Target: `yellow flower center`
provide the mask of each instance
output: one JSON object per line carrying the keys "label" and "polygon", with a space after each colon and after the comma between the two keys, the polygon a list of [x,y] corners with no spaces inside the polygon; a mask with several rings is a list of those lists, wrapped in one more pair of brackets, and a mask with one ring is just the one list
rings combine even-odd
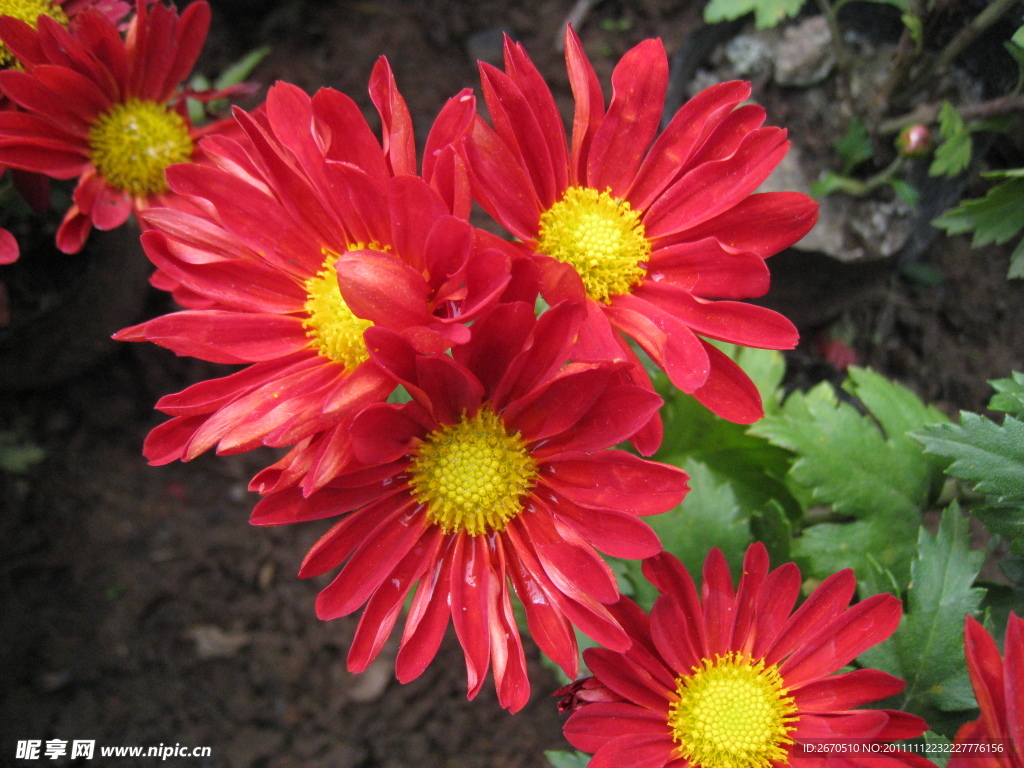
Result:
{"label": "yellow flower center", "polygon": [[[0,0],[0,15],[11,16],[29,24],[33,29],[37,28],[39,15],[49,16],[65,27],[69,24],[69,20],[62,8],[57,3],[50,0]],[[0,68],[19,67],[18,63],[13,54],[5,45],[0,44]]]}
{"label": "yellow flower center", "polygon": [[640,282],[646,273],[644,265],[650,254],[651,248],[638,212],[633,210],[628,202],[614,198],[608,193],[585,187],[569,187],[560,200],[541,216],[538,252],[573,266],[580,275],[589,298],[608,304],[613,296],[627,293]]}
{"label": "yellow flower center", "polygon": [[186,122],[179,114],[165,105],[152,101],[132,98],[125,102],[117,104],[98,118],[89,131],[89,142],[92,162],[110,186],[136,196],[146,196],[167,191],[165,170],[169,165],[187,161],[192,157],[193,145]]}
{"label": "yellow flower center", "polygon": [[[304,285],[307,297],[304,307],[309,316],[302,322],[312,343],[320,354],[350,370],[369,358],[363,337],[363,332],[374,324],[370,321],[355,316],[342,297],[335,267],[340,255],[324,247],[323,252],[326,257],[321,269],[315,276],[308,279]],[[386,250],[377,243],[365,244],[357,243],[349,246],[348,250]]]}
{"label": "yellow flower center", "polygon": [[783,761],[787,756],[786,746],[794,742],[788,735],[796,728],[797,712],[794,700],[788,693],[775,665],[766,667],[762,658],[755,662],[739,653],[729,652],[724,656],[716,655],[714,660],[703,658],[701,667],[694,667],[692,676],[677,679],[678,701],[670,705],[668,723],[681,756],[702,768],[767,768],[775,761]]}
{"label": "yellow flower center", "polygon": [[431,432],[419,447],[412,464],[413,476],[410,483],[414,499],[428,506],[427,517],[429,522],[439,525],[445,533],[465,532],[473,536],[503,530],[508,522],[522,511],[521,497],[536,483],[537,467],[519,433],[509,434],[499,416],[485,405],[472,418],[464,416],[457,424],[444,425]]}

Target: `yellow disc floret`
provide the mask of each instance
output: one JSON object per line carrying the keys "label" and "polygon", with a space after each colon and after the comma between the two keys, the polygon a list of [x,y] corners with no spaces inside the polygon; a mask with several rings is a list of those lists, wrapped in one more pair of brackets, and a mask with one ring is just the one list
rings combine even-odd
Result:
{"label": "yellow disc floret", "polygon": [[[303,322],[312,344],[320,354],[350,370],[369,358],[362,333],[372,325],[371,321],[357,317],[346,304],[340,290],[335,265],[340,255],[326,248],[322,250],[326,257],[320,271],[304,283],[307,299],[304,307],[308,316]],[[353,244],[348,250],[381,249],[378,245]]]}
{"label": "yellow disc floret", "polygon": [[651,250],[639,212],[633,210],[628,202],[614,198],[608,193],[585,187],[569,187],[562,198],[541,216],[538,252],[570,265],[579,273],[589,298],[608,304],[613,296],[627,293],[641,281],[646,273],[645,264]]}
{"label": "yellow disc floret", "polygon": [[[39,15],[44,15],[52,18],[63,26],[68,27],[69,19],[59,4],[50,0],[0,0],[0,15],[12,16],[28,24],[33,28],[37,28]],[[19,67],[12,52],[4,45],[0,43],[0,68]]]}
{"label": "yellow disc floret", "polygon": [[92,162],[110,186],[136,196],[147,196],[167,191],[165,169],[172,164],[188,161],[192,156],[193,144],[185,119],[166,105],[151,101],[132,98],[125,102],[117,104],[98,118],[91,128],[88,137]]}
{"label": "yellow disc floret", "polygon": [[428,505],[427,517],[430,522],[440,526],[445,533],[464,532],[474,536],[501,530],[523,510],[521,499],[535,484],[538,468],[519,433],[509,434],[501,418],[485,405],[472,417],[463,417],[459,423],[440,426],[430,433],[419,447],[412,464],[413,475],[410,484],[413,496],[418,502]]}
{"label": "yellow disc floret", "polygon": [[703,768],[767,768],[775,761],[784,761],[787,754],[786,746],[794,743],[789,734],[796,728],[797,712],[794,700],[784,686],[776,665],[766,666],[762,658],[755,661],[738,653],[731,652],[713,659],[702,659],[702,665],[693,669],[693,675],[677,679],[678,700],[670,705],[668,722],[679,753],[693,765]]}

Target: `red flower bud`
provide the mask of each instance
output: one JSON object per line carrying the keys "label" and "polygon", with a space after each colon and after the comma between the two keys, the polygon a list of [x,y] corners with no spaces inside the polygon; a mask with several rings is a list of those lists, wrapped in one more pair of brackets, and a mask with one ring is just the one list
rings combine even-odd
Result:
{"label": "red flower bud", "polygon": [[896,140],[896,146],[900,153],[907,156],[918,156],[926,154],[931,149],[932,141],[931,134],[928,128],[922,124],[914,124],[903,129]]}

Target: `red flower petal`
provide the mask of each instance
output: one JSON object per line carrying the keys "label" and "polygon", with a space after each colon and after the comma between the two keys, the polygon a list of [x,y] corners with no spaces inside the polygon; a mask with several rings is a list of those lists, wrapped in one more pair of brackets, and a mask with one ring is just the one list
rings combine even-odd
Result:
{"label": "red flower petal", "polygon": [[324,621],[350,614],[359,608],[388,576],[397,564],[426,532],[427,527],[422,512],[411,503],[400,507],[392,513],[381,519],[377,527],[361,541],[341,571],[330,584],[321,591],[316,600],[316,615]]}
{"label": "red flower petal", "polygon": [[449,599],[449,588],[452,570],[455,564],[453,553],[456,537],[442,536],[439,550],[419,584],[410,606],[396,662],[396,678],[404,684],[419,676],[436,654],[444,635],[450,614]]}
{"label": "red flower petal", "polygon": [[587,541],[599,550],[613,557],[633,559],[640,559],[652,556],[662,549],[657,535],[647,524],[630,514],[611,509],[606,510],[580,507],[567,499],[550,491],[555,499],[550,506],[552,513],[572,527]]}
{"label": "red flower petal", "polygon": [[583,50],[581,42],[572,27],[567,25],[565,35],[565,57],[568,75],[575,103],[575,107],[571,145],[570,176],[569,183],[575,185],[581,184],[584,178],[593,137],[599,126],[604,114],[604,100],[600,84],[592,67]]}
{"label": "red flower petal", "polygon": [[851,570],[846,569],[831,575],[824,580],[790,618],[771,646],[762,652],[766,664],[778,664],[791,654],[810,638],[820,633],[821,627],[829,624],[840,615],[849,604],[856,587],[855,578]]}
{"label": "red flower petal", "polygon": [[618,295],[605,311],[612,324],[620,331],[634,340],[668,375],[673,384],[684,392],[692,393],[706,382],[709,372],[708,354],[704,346],[687,325],[683,321],[653,304],[631,295]]}
{"label": "red flower petal", "polygon": [[855,658],[866,649],[883,641],[893,633],[898,625],[902,614],[902,603],[890,594],[872,596],[854,605],[823,629],[814,641],[808,642],[805,648],[797,651],[781,664],[780,672],[789,685],[796,685],[807,680],[834,672]]}
{"label": "red flower petal", "polygon": [[794,325],[782,315],[766,308],[746,303],[730,301],[702,301],[684,290],[666,283],[645,282],[642,286],[636,289],[631,297],[625,296],[617,297],[616,306],[630,306],[630,299],[644,300],[664,310],[680,320],[693,331],[711,338],[751,347],[774,349],[790,349],[796,346],[799,334]]}
{"label": "red flower petal", "polygon": [[565,453],[556,458],[550,458],[541,468],[541,481],[576,503],[597,508],[613,509],[638,515],[658,514],[667,511],[680,502],[688,490],[686,473],[676,467],[647,461],[618,450],[609,450],[598,453]]}
{"label": "red flower petal", "polygon": [[625,54],[616,66],[612,75],[613,96],[603,120],[592,138],[586,172],[586,186],[600,190],[610,189],[612,197],[623,198],[629,189],[646,152],[659,127],[668,83],[668,62],[662,42],[657,39],[649,39],[640,43]]}
{"label": "red flower petal", "polygon": [[574,712],[566,722],[563,732],[570,743],[578,749],[594,753],[611,740],[627,734],[632,735],[644,734],[670,736],[670,731],[667,721],[667,700],[663,704],[664,712],[642,708],[626,702],[596,702],[585,706]]}
{"label": "red flower petal", "polygon": [[[457,534],[454,548],[450,555],[453,561],[449,591],[453,623],[465,656],[468,680],[469,698],[474,698],[481,688],[485,679],[490,657],[488,629],[490,622],[488,599],[492,574],[489,567],[488,537]],[[499,579],[504,580],[504,574],[495,574]]]}
{"label": "red flower petal", "polygon": [[722,552],[717,547],[710,550],[704,564],[701,590],[709,655],[724,655],[730,648],[729,644],[733,633],[733,625],[736,609],[736,598],[728,565]]}
{"label": "red flower petal", "polygon": [[672,235],[696,226],[733,207],[757,188],[781,160],[788,148],[784,130],[773,128],[762,128],[748,134],[732,156],[698,166],[672,185],[659,199],[652,203],[644,219],[647,238],[654,239]]}
{"label": "red flower petal", "polygon": [[305,348],[309,341],[302,323],[294,317],[266,315],[240,315],[236,313],[213,310],[199,311],[187,310],[157,318],[146,323],[146,339],[181,354],[221,363],[245,363],[279,358]]}
{"label": "red flower petal", "polygon": [[416,162],[415,139],[411,118],[407,105],[399,92],[389,64],[384,57],[380,57],[375,65],[371,74],[369,89],[370,96],[381,117],[383,133],[383,147],[392,175],[416,175]]}
{"label": "red flower petal", "polygon": [[361,616],[349,649],[347,664],[350,671],[357,673],[364,671],[377,656],[394,628],[405,598],[412,585],[420,578],[436,556],[442,537],[440,529],[434,527],[416,543],[414,547],[392,571],[391,578],[384,581],[371,596]]}
{"label": "red flower petal", "polygon": [[900,693],[906,684],[901,680],[881,671],[870,669],[859,669],[852,672],[816,679],[799,686],[788,686],[800,712],[815,712],[824,713],[851,709],[873,701],[878,701]]}
{"label": "red flower petal", "polygon": [[675,690],[666,689],[662,683],[645,669],[632,663],[621,655],[604,648],[589,648],[584,653],[585,662],[593,674],[606,686],[623,698],[643,708],[657,712],[665,711],[667,715],[669,697],[675,697]]}
{"label": "red flower petal", "polygon": [[736,106],[750,95],[750,84],[738,81],[733,81],[716,85],[702,91],[682,105],[653,145],[638,172],[627,197],[634,209],[646,210],[665,188],[683,173],[693,155],[707,140],[724,117]]}
{"label": "red flower petal", "polygon": [[[728,210],[701,224],[685,231],[685,238],[689,241],[697,241],[706,237],[715,237],[726,247],[767,258],[799,241],[816,223],[818,216],[818,203],[806,195],[794,192],[772,192],[752,194]],[[758,227],[750,227],[750,221],[758,221]]]}
{"label": "red flower petal", "polygon": [[626,765],[635,768],[661,768],[668,765],[675,750],[675,744],[668,735],[640,734],[619,737],[608,742],[597,752],[588,764],[589,768],[621,768]]}
{"label": "red flower petal", "polygon": [[759,420],[764,414],[761,398],[756,386],[741,368],[729,357],[707,342],[702,342],[710,363],[710,371],[705,383],[691,393],[700,403],[716,414],[730,421],[741,424],[748,424]]}

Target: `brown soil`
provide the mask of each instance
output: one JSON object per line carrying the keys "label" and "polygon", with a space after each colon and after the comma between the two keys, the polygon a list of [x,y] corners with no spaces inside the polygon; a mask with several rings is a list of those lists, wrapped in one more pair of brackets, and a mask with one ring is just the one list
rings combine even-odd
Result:
{"label": "brown soil", "polygon": [[[214,768],[408,768],[542,766],[542,750],[566,748],[551,693],[559,683],[532,655],[533,700],[515,717],[501,710],[489,690],[467,703],[462,653],[452,636],[422,678],[403,687],[394,680],[388,657],[359,677],[345,670],[345,656],[354,621],[319,622],[312,605],[323,580],[301,581],[294,577],[304,553],[327,524],[257,530],[246,523],[255,498],[245,490],[249,476],[272,460],[269,451],[153,468],[140,456],[144,434],[162,419],[151,410],[158,397],[220,372],[214,367],[182,359],[148,345],[121,345],[100,365],[58,386],[1,395],[0,430],[14,430],[43,449],[46,457],[22,475],[0,475],[0,764],[31,765],[14,759],[16,739],[95,739],[98,745],[210,746],[213,756],[163,763]],[[778,260],[776,303],[804,320],[808,341],[792,358],[795,369],[830,375],[810,342],[821,329],[842,320],[861,359],[950,410],[984,408],[990,380],[1024,368],[1024,284],[1005,281],[1008,248],[970,251],[963,240],[941,238],[924,257],[942,279],[930,287],[882,270],[856,283],[823,263]],[[564,69],[552,45],[559,25],[574,4],[570,1],[400,2],[281,3],[273,14],[256,14],[247,2],[225,0],[215,4],[215,24],[203,70],[209,72],[267,40],[275,50],[254,75],[265,85],[282,78],[311,91],[322,84],[341,88],[369,109],[364,86],[376,56],[387,54],[421,131],[445,99],[477,78],[466,47],[489,56],[500,27],[524,42],[568,106]],[[645,36],[662,35],[670,51],[696,23],[696,4],[655,0],[599,3],[581,32],[603,78],[621,53]],[[163,297],[151,296],[150,314],[169,309]],[[115,764],[159,765],[154,759]]]}

